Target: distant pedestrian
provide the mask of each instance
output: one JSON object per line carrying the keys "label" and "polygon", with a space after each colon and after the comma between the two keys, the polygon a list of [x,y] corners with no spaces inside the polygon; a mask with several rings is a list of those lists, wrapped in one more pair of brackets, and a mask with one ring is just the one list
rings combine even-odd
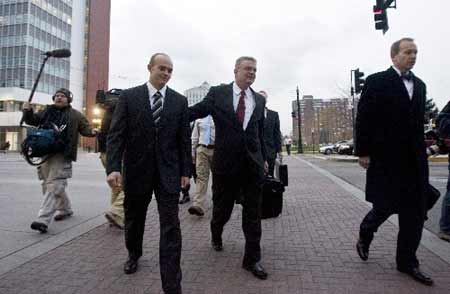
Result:
{"label": "distant pedestrian", "polygon": [[[264,126],[264,142],[265,146],[268,165],[268,174],[273,177],[274,175],[274,171],[275,163],[277,156],[282,163],[282,137],[280,129],[280,122],[278,112],[271,110],[266,107],[264,113],[265,117]],[[258,91],[265,98],[267,104],[268,95],[265,91]]]}
{"label": "distant pedestrian", "polygon": [[215,139],[215,130],[214,121],[210,115],[204,118],[196,120],[194,126],[191,138],[192,144],[192,155],[196,165],[197,178],[196,181],[196,190],[193,199],[193,205],[187,210],[191,215],[204,216],[204,206],[211,168],[214,153]]}
{"label": "distant pedestrian", "polygon": [[69,198],[65,190],[67,186],[67,179],[72,177],[72,161],[76,161],[77,156],[78,140],[79,134],[90,137],[96,136],[97,131],[91,127],[85,116],[80,112],[72,108],[70,104],[73,98],[72,94],[68,89],[62,88],[55,92],[52,98],[54,103],[48,106],[35,114],[28,101],[23,104],[23,116],[25,123],[47,129],[53,129],[56,127],[61,130],[59,142],[63,142],[60,149],[57,153],[49,155],[47,160],[42,164],[37,167],[38,176],[42,183],[42,189],[44,196],[44,200],[39,211],[37,220],[31,223],[31,229],[46,233],[52,218],[56,221],[61,221],[73,215]]}
{"label": "distant pedestrian", "polygon": [[[356,123],[356,154],[359,158],[359,164],[367,170],[366,200],[372,203],[373,207],[364,218],[360,226],[359,237],[356,247],[358,253],[362,260],[368,260],[370,245],[380,225],[386,221],[392,214],[399,214],[399,229],[396,258],[397,270],[407,274],[417,281],[426,285],[433,285],[433,280],[420,269],[416,253],[421,239],[424,222],[427,210],[426,203],[426,192],[428,188],[428,165],[424,137],[424,115],[426,95],[426,87],[423,81],[414,75],[411,70],[416,63],[417,47],[412,39],[404,38],[392,44],[391,51],[391,57],[393,64],[388,70],[371,75],[366,80],[358,107]],[[402,152],[391,152],[393,143]]]}
{"label": "distant pedestrian", "polygon": [[288,136],[287,136],[284,141],[285,147],[288,155],[292,154],[291,153],[291,149],[292,139]]}
{"label": "distant pedestrian", "polygon": [[107,147],[107,180],[111,187],[123,186],[125,194],[124,204],[125,218],[125,240],[128,256],[123,268],[126,274],[134,274],[138,268],[138,261],[143,253],[143,240],[147,210],[154,192],[156,198],[160,224],[160,241],[159,252],[162,287],[165,294],[182,294],[181,283],[182,274],[180,265],[182,240],[179,217],[179,198],[180,188],[188,185],[192,160],[191,153],[189,116],[187,98],[167,86],[173,72],[173,63],[166,53],[156,53],[151,58],[147,67],[150,74],[149,81],[142,85],[122,91],[115,110],[108,136]]}

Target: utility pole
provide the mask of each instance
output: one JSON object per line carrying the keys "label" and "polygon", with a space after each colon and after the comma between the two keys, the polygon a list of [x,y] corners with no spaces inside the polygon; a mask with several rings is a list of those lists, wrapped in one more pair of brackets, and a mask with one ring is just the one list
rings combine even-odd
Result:
{"label": "utility pole", "polygon": [[298,116],[297,114],[298,124],[298,153],[301,154],[303,153],[302,139],[301,130],[301,113],[299,95],[299,90],[298,85],[296,89],[297,99],[297,108]]}

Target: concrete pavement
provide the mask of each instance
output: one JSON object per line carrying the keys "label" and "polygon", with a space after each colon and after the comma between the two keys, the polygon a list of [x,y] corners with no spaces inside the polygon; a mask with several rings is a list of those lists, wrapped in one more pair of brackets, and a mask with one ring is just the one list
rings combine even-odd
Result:
{"label": "concrete pavement", "polygon": [[[237,205],[224,232],[224,252],[215,252],[210,246],[209,220],[211,216],[210,201],[204,218],[191,217],[187,212],[188,205],[181,206],[180,211],[183,239],[182,268],[184,293],[208,294],[223,293],[268,294],[322,293],[448,293],[450,288],[450,264],[424,245],[419,248],[418,254],[423,270],[431,274],[435,281],[435,287],[425,287],[395,270],[395,253],[397,229],[394,223],[388,222],[382,226],[373,243],[369,260],[365,263],[359,259],[354,248],[360,221],[370,207],[356,196],[358,189],[350,185],[346,186],[300,158],[292,156],[284,158],[289,165],[290,185],[285,193],[284,212],[279,218],[263,220],[263,264],[270,274],[268,280],[260,281],[241,268],[244,242],[241,226],[241,208]],[[158,258],[159,225],[155,202],[151,202],[148,213],[144,242],[144,254],[141,259],[139,271],[133,275],[125,275],[122,271],[122,264],[126,256],[122,232],[106,225],[101,225],[52,250],[47,252],[0,276],[0,293],[161,293]]]}

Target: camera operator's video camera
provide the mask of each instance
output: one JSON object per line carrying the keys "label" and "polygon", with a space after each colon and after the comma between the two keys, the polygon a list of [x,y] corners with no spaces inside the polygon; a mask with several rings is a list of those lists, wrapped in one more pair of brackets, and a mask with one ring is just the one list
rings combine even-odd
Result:
{"label": "camera operator's video camera", "polygon": [[97,90],[95,103],[104,108],[107,107],[114,107],[118,101],[120,95],[122,91],[122,89],[118,89],[114,88],[110,90],[105,92],[104,90]]}

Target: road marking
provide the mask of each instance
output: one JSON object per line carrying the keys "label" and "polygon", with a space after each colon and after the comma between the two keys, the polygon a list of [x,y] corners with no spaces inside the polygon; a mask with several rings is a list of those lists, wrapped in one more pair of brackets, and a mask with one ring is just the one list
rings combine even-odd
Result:
{"label": "road marking", "polygon": [[[422,235],[421,244],[426,248],[441,258],[441,259],[450,264],[450,247],[447,242],[443,241],[432,232],[424,228]],[[370,203],[365,200],[365,192],[362,190],[327,171],[307,161],[296,156],[292,156],[297,160],[306,164],[315,170],[319,173],[325,176],[342,188],[361,201],[369,207],[373,207]],[[394,215],[387,220],[390,222],[398,228],[398,218]]]}

